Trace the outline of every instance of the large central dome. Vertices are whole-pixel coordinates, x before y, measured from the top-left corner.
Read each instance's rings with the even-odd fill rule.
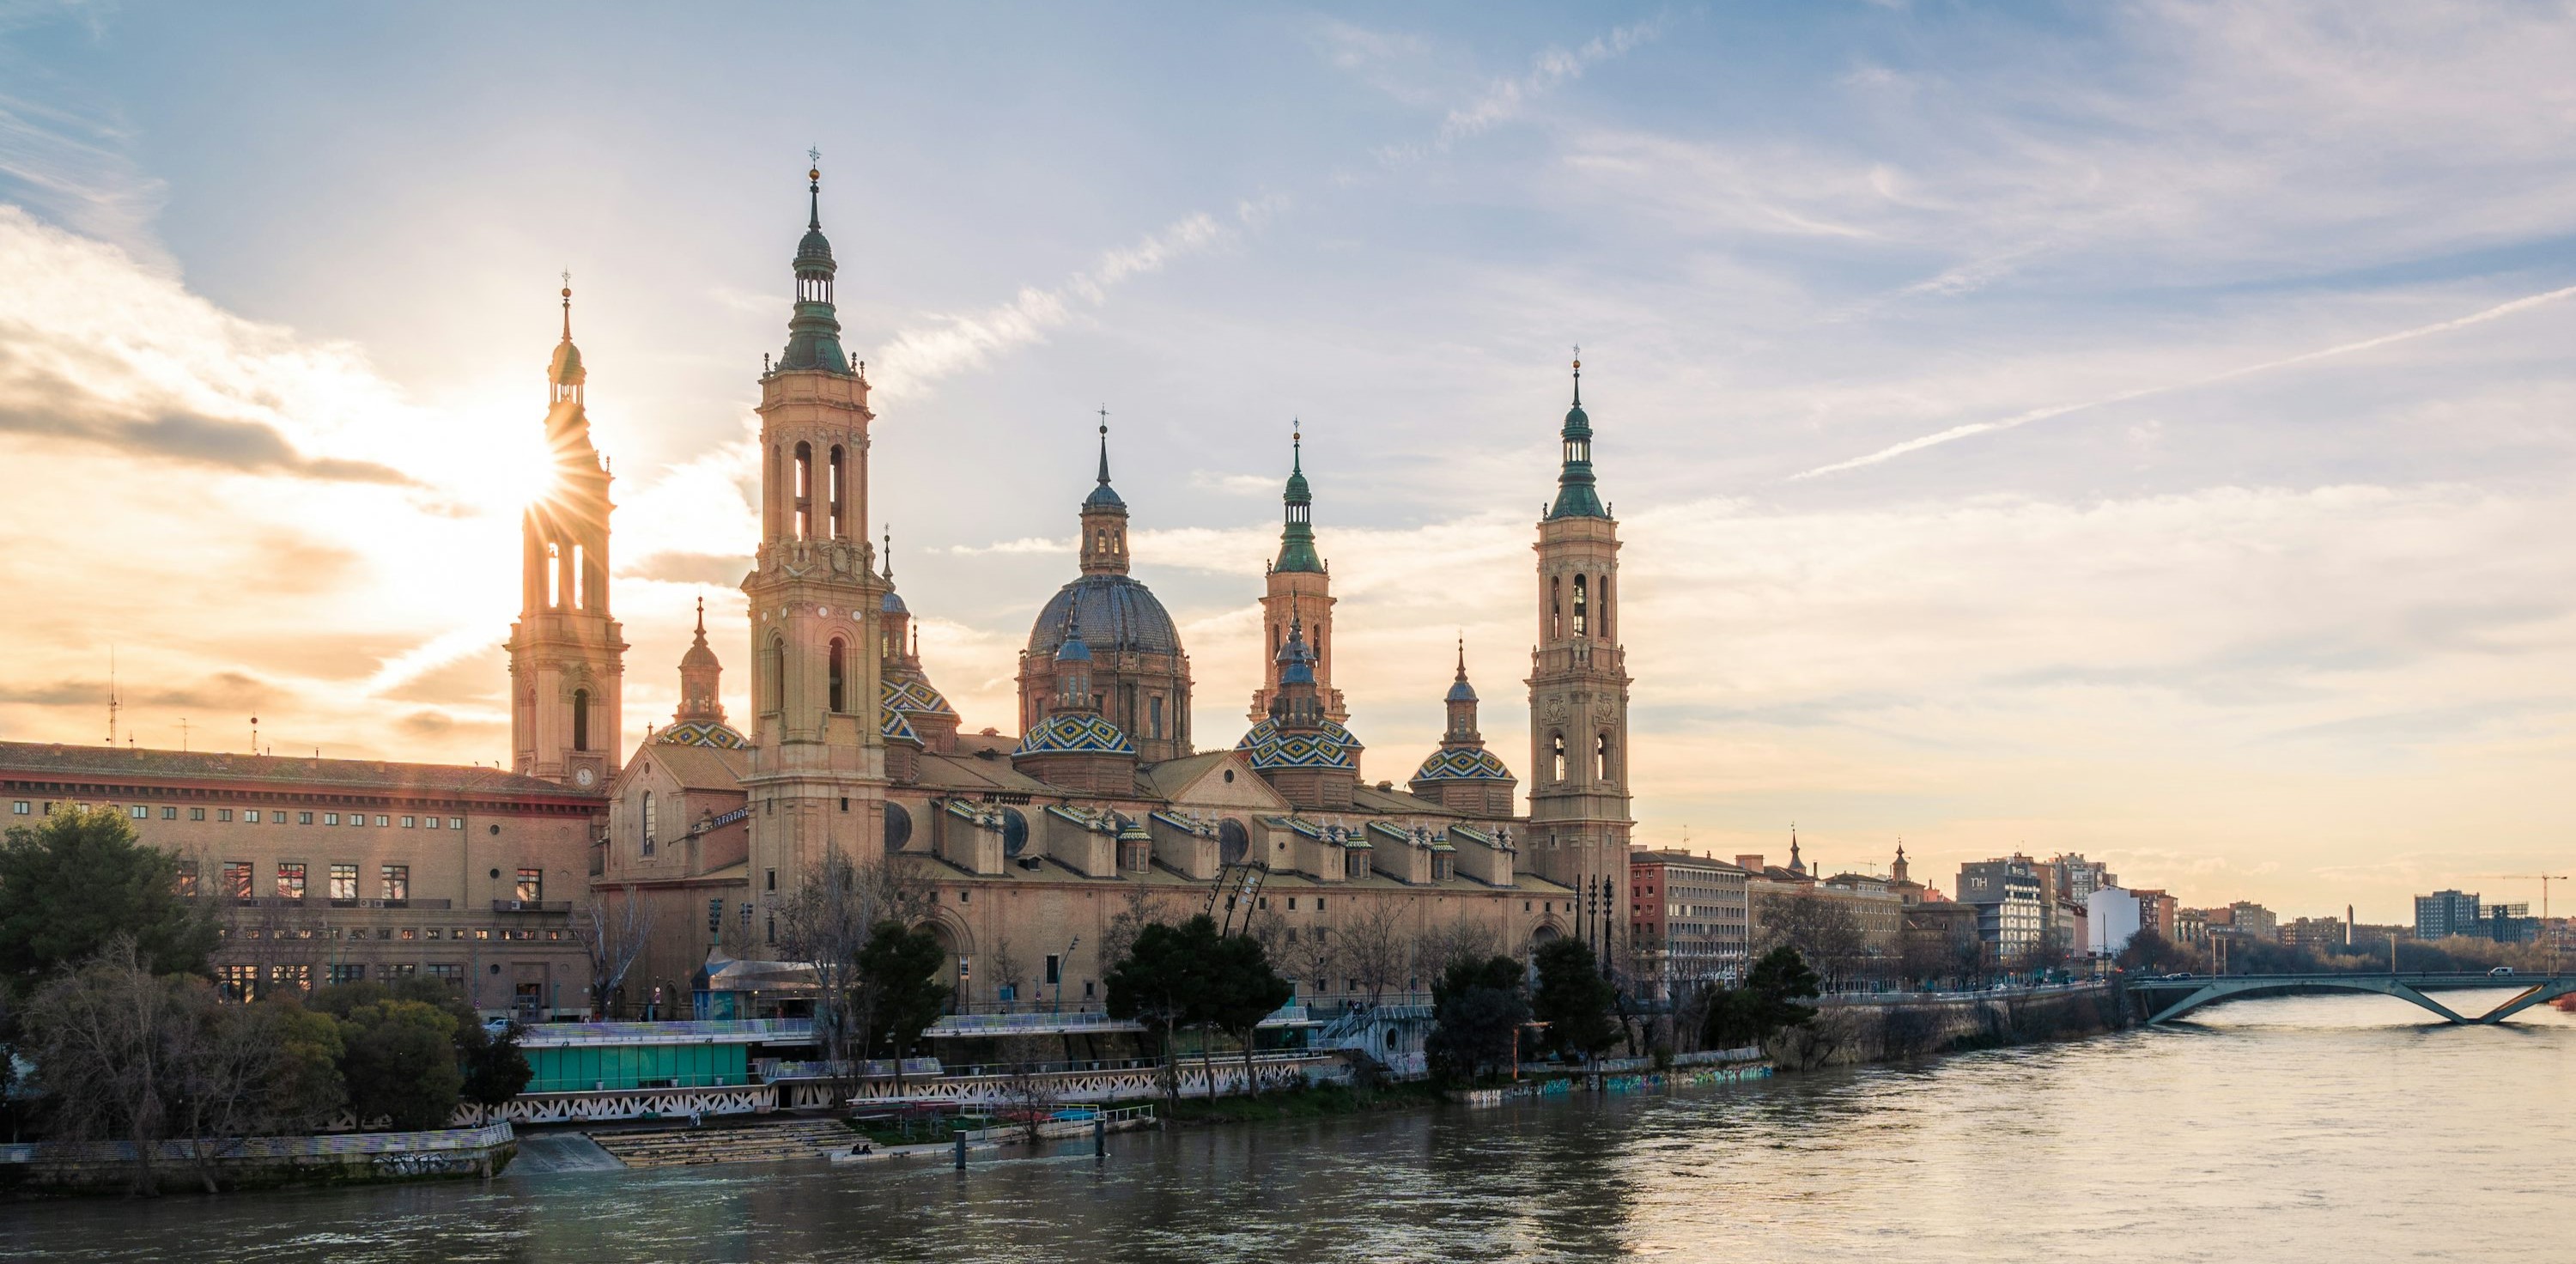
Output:
[[[1064,586],[1046,604],[1035,621],[1028,643],[1029,654],[1050,659],[1063,642],[1069,614],[1073,616],[1086,645],[1098,656],[1126,652],[1177,656],[1183,652],[1174,622],[1161,603],[1144,584],[1125,574],[1088,574]]]

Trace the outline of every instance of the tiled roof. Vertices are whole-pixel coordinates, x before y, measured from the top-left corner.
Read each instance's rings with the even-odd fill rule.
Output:
[[[447,796],[481,796],[550,799],[568,802],[599,801],[602,795],[489,767],[200,752],[0,741],[0,780],[13,776],[86,779],[102,783],[128,783],[151,780],[256,783],[307,789]]]

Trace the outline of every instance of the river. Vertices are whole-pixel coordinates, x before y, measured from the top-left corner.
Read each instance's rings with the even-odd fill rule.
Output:
[[[2372,996],[2241,1001],[2202,1011],[2191,1026],[1707,1089],[1273,1125],[1113,1136],[1105,1164],[1079,1142],[1061,1156],[1005,1160],[978,1153],[973,1167],[775,1165],[507,1176],[491,1181],[132,1201],[0,1202],[0,1260],[376,1263],[391,1261],[971,1261],[1572,1260],[1576,1259],[1965,1261],[2576,1260],[2568,1201],[2576,1192],[2576,1018],[2543,1008],[2498,1029],[2425,1026],[2405,1003]]]

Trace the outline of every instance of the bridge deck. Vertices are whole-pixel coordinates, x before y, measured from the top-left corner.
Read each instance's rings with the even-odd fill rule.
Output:
[[[2411,972],[2395,974],[2301,974],[2196,976],[2180,979],[2141,979],[2128,985],[2153,1011],[2147,1021],[2151,1024],[2173,1021],[2208,1004],[2253,995],[2303,992],[2344,991],[2388,995],[2409,1001],[2454,1024],[2479,1025],[2497,1023],[2527,1008],[2576,992],[2576,975],[2501,975],[2458,973]],[[2480,1014],[2467,1017],[2425,994],[2430,990],[2520,988],[2519,994]]]

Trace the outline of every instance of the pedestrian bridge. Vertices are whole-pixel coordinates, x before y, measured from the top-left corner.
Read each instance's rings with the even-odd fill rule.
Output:
[[[2503,975],[2414,972],[2394,974],[2297,974],[2194,976],[2172,979],[2140,979],[2129,982],[2130,993],[2140,1001],[2150,1024],[2171,1022],[2207,1005],[2248,996],[2332,992],[2361,992],[2400,997],[2454,1024],[2494,1024],[2532,1006],[2576,992],[2576,975]],[[2475,1016],[2464,1016],[2426,993],[2463,989],[2516,989],[2516,994]]]

